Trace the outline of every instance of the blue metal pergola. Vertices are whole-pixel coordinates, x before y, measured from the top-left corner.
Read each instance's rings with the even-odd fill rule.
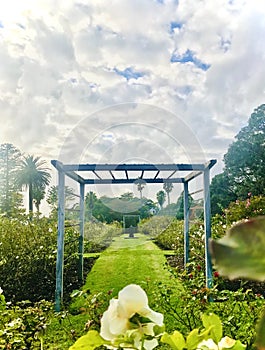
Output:
[[[65,195],[65,175],[79,183],[80,224],[79,247],[79,263],[78,276],[80,281],[83,281],[84,219],[84,205],[85,185],[102,184],[120,184],[137,183],[140,179],[146,183],[155,184],[168,182],[173,183],[182,183],[184,188],[184,262],[186,267],[189,260],[189,190],[188,185],[190,181],[201,175],[203,176],[204,221],[205,241],[205,263],[206,287],[210,288],[212,285],[212,267],[210,258],[208,241],[211,235],[210,190],[209,192],[210,180],[210,169],[216,164],[216,160],[214,159],[202,164],[102,164],[64,164],[57,160],[52,160],[51,162],[58,172],[58,226],[57,249],[56,276],[55,307],[55,311],[60,311],[63,298],[63,272],[64,250],[65,209],[64,201]],[[174,176],[178,172],[189,172],[187,176],[179,177]],[[165,177],[160,174],[165,171],[171,173]],[[132,172],[140,172],[140,176],[136,177]],[[79,175],[88,173],[87,177]]]

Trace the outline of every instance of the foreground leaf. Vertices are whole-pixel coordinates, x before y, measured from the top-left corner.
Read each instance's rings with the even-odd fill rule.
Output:
[[[258,323],[257,328],[256,345],[259,350],[265,350],[265,309],[264,311],[261,318]]]
[[[186,343],[184,338],[182,334],[180,332],[176,331],[173,331],[175,332],[171,335],[167,333],[163,334],[162,339],[161,337],[161,342],[165,343],[169,345],[170,345],[173,350],[181,350],[184,348],[185,348]]]
[[[220,274],[228,277],[232,279],[237,278],[245,278],[263,281],[265,280],[265,217],[260,217],[236,224],[228,232],[226,236],[216,241],[210,239],[210,247],[213,261]]]
[[[201,318],[202,318],[202,321],[205,328],[208,329],[211,327],[210,332],[210,336],[216,344],[221,340],[223,331],[222,326],[222,324],[220,318],[216,315],[212,313],[208,315],[207,314],[203,314]]]
[[[78,339],[75,343],[75,344],[70,347],[69,350],[92,350],[106,343],[100,336],[98,332],[94,330],[91,330],[85,335]]]

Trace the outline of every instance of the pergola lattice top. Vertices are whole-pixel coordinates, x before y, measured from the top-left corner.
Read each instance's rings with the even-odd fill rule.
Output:
[[[166,182],[175,183],[183,183],[188,182],[203,173],[207,168],[210,169],[215,165],[216,160],[211,160],[204,164],[128,164],[69,164],[65,165],[58,161],[52,160],[52,165],[59,171],[64,172],[67,176],[81,184],[121,184],[134,183],[140,180],[147,183],[162,183]],[[188,175],[181,177],[175,177],[175,174],[181,171],[190,173]],[[89,174],[87,178],[78,174],[77,172],[88,172]],[[161,176],[161,172],[166,172],[171,172],[166,176]],[[140,175],[137,177],[131,172],[140,172]],[[153,176],[150,176],[150,172],[154,172]],[[122,178],[116,176],[119,174],[123,176]]]

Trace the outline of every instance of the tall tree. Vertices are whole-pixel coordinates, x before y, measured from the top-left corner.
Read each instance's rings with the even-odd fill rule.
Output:
[[[183,220],[184,218],[184,192],[183,190],[179,197],[176,204],[177,208],[176,218],[180,220]],[[188,198],[188,204],[190,208],[194,200],[193,199],[191,195],[189,193]]]
[[[48,189],[47,198],[47,202],[51,207],[52,210],[56,210],[58,206],[58,186],[54,186],[54,185]],[[74,189],[68,186],[65,186],[65,204],[66,206],[75,199],[75,196]]]
[[[97,202],[97,197],[95,193],[92,191],[91,191],[87,193],[85,198],[85,202],[88,214],[88,220],[91,221],[93,216],[93,210],[95,206],[96,200]]]
[[[163,188],[167,195],[168,205],[170,205],[170,193],[173,189],[173,184],[169,182],[165,182],[163,185]]]
[[[157,192],[156,197],[158,202],[161,209],[163,208],[163,203],[164,205],[166,195],[164,191],[162,190],[161,190]]]
[[[44,188],[49,184],[51,177],[49,170],[46,166],[46,161],[41,159],[40,157],[34,157],[33,155],[29,155],[24,157],[22,161],[21,166],[17,175],[17,184],[22,188],[28,189],[29,208],[29,212],[33,211],[34,188],[40,188]]]
[[[33,203],[34,203],[38,213],[40,210],[40,204],[43,199],[44,199],[45,195],[45,186],[33,186]]]
[[[215,176],[212,180],[210,187],[211,209],[211,211],[212,215],[219,214],[223,213],[223,209],[227,208],[231,202],[236,201],[237,197],[233,190],[233,186],[231,183],[231,179],[227,176],[226,171]]]
[[[137,190],[139,191],[140,195],[140,199],[142,200],[143,198],[143,196],[142,192],[144,188],[146,183],[145,182],[145,181],[141,179],[137,179],[139,180],[135,181],[135,183],[137,186]]]
[[[247,198],[249,191],[254,195],[265,195],[265,113],[265,104],[263,104],[255,109],[249,118],[248,125],[242,128],[236,136],[236,140],[229,147],[228,151],[224,157],[225,167],[224,171],[233,185],[233,191],[237,196],[239,198],[243,199]]]
[[[18,193],[19,189],[15,181],[21,159],[21,153],[18,148],[13,145],[8,143],[0,144],[0,211],[8,216],[10,216],[13,211],[19,208],[22,203],[22,195]]]

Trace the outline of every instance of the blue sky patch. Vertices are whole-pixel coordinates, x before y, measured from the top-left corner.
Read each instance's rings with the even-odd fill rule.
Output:
[[[193,51],[188,49],[184,54],[180,55],[176,52],[173,53],[170,61],[173,63],[178,62],[184,64],[188,62],[190,62],[194,64],[197,67],[205,71],[209,69],[210,68],[210,64],[205,63],[198,59]]]
[[[226,52],[228,51],[231,45],[231,41],[227,39],[221,38],[220,45],[223,51]]]
[[[3,28],[4,27],[2,22],[0,20],[0,28]]]
[[[120,70],[116,68],[114,68],[114,70],[117,74],[122,76],[126,78],[128,80],[133,79],[137,79],[143,76],[144,76],[144,74],[140,72],[135,71],[132,67],[128,67],[124,70]]]
[[[183,26],[182,23],[176,22],[174,21],[170,23],[170,33],[173,33],[175,28],[178,28],[179,29]]]

